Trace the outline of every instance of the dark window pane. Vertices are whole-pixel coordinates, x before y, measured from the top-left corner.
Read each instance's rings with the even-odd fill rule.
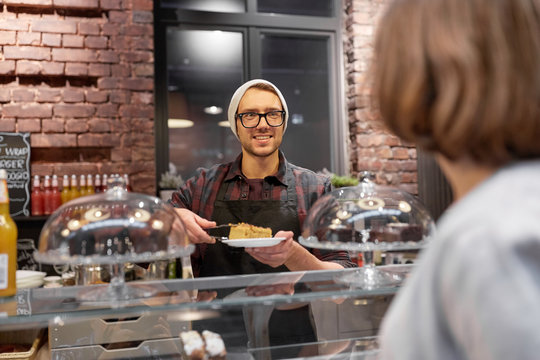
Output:
[[[316,171],[331,167],[329,93],[328,37],[309,37],[262,34],[262,76],[278,86],[286,99],[289,110],[289,121],[282,148],[288,160],[296,164]]]
[[[186,30],[169,28],[167,32],[167,53],[169,125],[169,161],[176,166],[179,173],[186,178],[192,175],[198,167],[209,167],[217,163],[233,160],[240,151],[239,143],[228,127],[219,126],[219,123],[228,119],[226,114],[231,95],[242,82],[243,67],[242,54],[242,33],[238,32],[202,30]],[[190,120],[193,126],[176,128],[175,122],[170,119]]]
[[[334,16],[334,0],[258,0],[257,12],[266,13],[275,13],[297,15],[317,16],[324,17],[330,17]]]
[[[220,12],[241,13],[246,11],[246,7],[245,0],[161,0],[161,8],[169,8],[191,10],[205,11],[216,12]]]

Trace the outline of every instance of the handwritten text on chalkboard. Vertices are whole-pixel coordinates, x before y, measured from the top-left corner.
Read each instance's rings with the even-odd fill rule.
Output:
[[[8,174],[8,187],[10,199],[10,212],[12,216],[22,215],[27,216],[30,214],[29,208],[30,198],[29,188],[30,180],[30,133],[8,133],[0,132],[0,167],[6,170]]]

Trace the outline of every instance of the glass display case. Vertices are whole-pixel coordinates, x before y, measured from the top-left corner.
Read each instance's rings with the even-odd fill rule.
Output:
[[[16,297],[0,299],[0,335],[20,331],[44,329],[49,334],[42,339],[45,343],[40,350],[46,358],[59,359],[146,359],[150,358],[169,359],[186,358],[186,344],[181,339],[180,334],[194,329],[199,333],[210,331],[221,336],[228,354],[215,358],[238,359],[275,359],[296,358],[373,359],[377,351],[376,335],[382,318],[400,284],[372,289],[363,289],[335,281],[336,277],[342,276],[357,270],[343,270],[295,272],[187,279],[179,279],[130,282],[130,286],[147,290],[152,295],[144,298],[109,301],[85,301],[85,294],[98,293],[109,285],[74,286],[54,288],[19,289]],[[380,266],[380,270],[404,280],[413,265]],[[298,338],[280,336],[292,328],[297,328],[309,335]],[[305,318],[296,316],[299,309],[304,309],[309,316]]]

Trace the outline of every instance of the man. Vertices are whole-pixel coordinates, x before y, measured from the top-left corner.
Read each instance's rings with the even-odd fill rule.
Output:
[[[196,176],[188,180],[172,197],[172,204],[176,207],[191,241],[197,245],[192,258],[194,276],[207,276],[330,269],[356,266],[350,260],[346,252],[333,252],[307,249],[297,242],[308,210],[319,197],[331,189],[330,179],[289,163],[279,149],[287,126],[288,114],[287,104],[280,91],[270,82],[258,79],[246,82],[234,94],[229,105],[228,116],[231,129],[241,143],[242,153],[231,163],[216,165],[209,169],[200,169]],[[270,346],[316,342],[308,306],[303,306],[295,309],[281,310],[274,309],[268,323]],[[211,238],[203,229],[212,227],[218,224],[238,223],[245,222],[257,226],[270,227],[275,237],[282,237],[286,239],[274,246],[250,248],[232,248]],[[308,353],[316,354],[316,347],[307,346],[298,353],[285,349],[286,356],[297,356]]]
[[[231,163],[216,165],[209,169],[200,169],[196,176],[188,180],[172,197],[172,202],[184,224],[190,239],[197,246],[192,258],[194,276],[207,276],[272,272],[332,269],[356,266],[350,260],[346,252],[327,252],[305,248],[295,240],[300,234],[303,222],[310,207],[323,194],[331,189],[330,179],[289,163],[279,149],[287,126],[288,114],[287,104],[278,88],[268,81],[258,79],[245,82],[234,94],[229,105],[228,116],[231,129],[241,143],[242,153]],[[282,237],[286,239],[275,246],[238,249],[217,242],[203,230],[219,224],[237,223],[240,222],[271,228],[276,237]]]

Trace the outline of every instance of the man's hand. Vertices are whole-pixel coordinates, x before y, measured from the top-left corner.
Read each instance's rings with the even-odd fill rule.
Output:
[[[255,259],[274,268],[284,264],[290,271],[323,270],[329,270],[340,269],[344,268],[341,264],[329,261],[324,261],[320,260],[297,242],[293,240],[294,233],[290,231],[278,231],[274,236],[287,238],[275,246],[266,247],[246,248],[245,251]]]
[[[176,213],[178,214],[183,223],[189,239],[191,243],[215,243],[215,239],[208,235],[209,234],[202,229],[214,227],[216,226],[216,222],[207,220],[201,217],[189,210],[180,208],[175,208]],[[182,225],[176,221],[173,225],[173,230],[182,231]]]
[[[245,251],[258,261],[274,268],[284,264],[291,255],[294,248],[295,243],[293,239],[293,231],[278,231],[274,237],[284,237],[285,239],[276,245],[267,247],[262,247],[246,248]]]

